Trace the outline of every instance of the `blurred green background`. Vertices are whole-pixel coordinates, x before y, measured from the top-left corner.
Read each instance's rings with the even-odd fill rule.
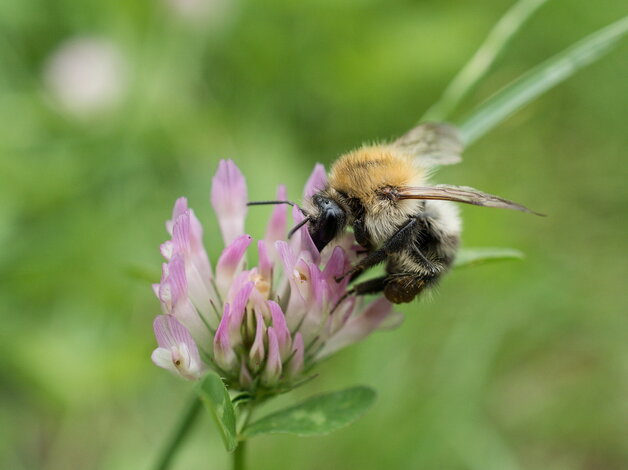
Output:
[[[205,225],[208,250],[214,259],[221,247],[207,196],[219,158],[233,158],[246,174],[251,199],[271,198],[278,183],[287,183],[291,197],[296,199],[315,161],[329,165],[336,156],[366,140],[392,138],[413,125],[479,45],[492,25],[512,3],[506,0],[346,1],[114,0],[104,2],[69,0],[0,1],[0,467],[8,469],[149,469],[192,391],[190,386],[152,365],[149,355],[155,344],[150,323],[160,309],[147,280],[158,281],[161,261],[157,246],[167,238],[164,226],[175,198],[185,194]],[[380,391],[376,406],[354,426],[321,438],[259,437],[250,443],[250,464],[253,469],[613,469],[628,468],[628,332],[626,274],[626,178],[628,49],[625,42],[611,54],[541,98],[466,151],[464,164],[439,171],[437,181],[470,185],[513,199],[550,215],[545,217],[464,207],[465,246],[502,246],[524,250],[526,260],[458,270],[446,278],[432,298],[404,307],[407,322],[394,333],[380,333],[326,362],[311,385],[277,400],[279,406],[315,392],[364,383]],[[457,116],[530,67],[626,13],[626,5],[614,0],[552,0],[533,17]],[[176,460],[175,469],[227,468],[228,460],[217,433],[206,415]],[[246,228],[259,237],[270,208],[253,211]],[[80,64],[104,53],[104,78],[90,75]]]

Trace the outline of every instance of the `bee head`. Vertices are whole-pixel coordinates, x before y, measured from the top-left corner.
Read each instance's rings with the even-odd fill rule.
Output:
[[[317,193],[312,198],[312,203],[315,209],[314,213],[309,216],[309,232],[316,247],[320,251],[332,240],[344,230],[347,220],[347,215],[345,210],[340,204],[330,197]]]

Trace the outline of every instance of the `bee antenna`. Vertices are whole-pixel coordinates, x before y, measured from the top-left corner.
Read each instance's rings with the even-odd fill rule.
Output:
[[[268,201],[253,201],[247,202],[247,206],[262,205],[270,205],[283,204],[287,204],[291,206],[296,206],[296,204],[290,201],[286,200],[270,200]]]
[[[307,216],[302,221],[297,224],[289,231],[288,235],[288,239],[289,239],[302,227],[311,220],[311,217]]]
[[[301,213],[305,214],[305,212],[300,206],[295,203],[291,201],[285,200],[270,200],[268,201],[255,201],[247,202],[247,206],[268,205],[286,204],[291,206],[293,207],[297,207],[301,212]]]

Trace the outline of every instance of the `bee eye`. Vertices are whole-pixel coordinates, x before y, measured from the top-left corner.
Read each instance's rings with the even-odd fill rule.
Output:
[[[344,210],[336,202],[329,198],[320,195],[314,197],[313,201],[319,209],[319,214],[310,221],[310,234],[318,250],[321,250],[344,229],[346,222],[346,215]]]

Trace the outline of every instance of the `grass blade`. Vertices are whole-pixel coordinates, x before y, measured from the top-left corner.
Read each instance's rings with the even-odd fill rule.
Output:
[[[588,36],[524,74],[503,88],[483,103],[459,126],[464,142],[468,145],[474,142],[512,114],[540,95],[568,78],[584,67],[594,62],[610,50],[628,31],[628,16],[617,21]]]
[[[513,260],[520,260],[524,257],[523,253],[517,250],[506,248],[469,248],[459,250],[454,263],[455,268],[474,266],[496,261]]]
[[[454,78],[447,87],[438,101],[423,116],[422,121],[445,121],[451,113],[485,75],[490,69],[494,62],[505,48],[511,39],[538,8],[548,0],[518,0],[494,26],[483,43],[469,61]]]

